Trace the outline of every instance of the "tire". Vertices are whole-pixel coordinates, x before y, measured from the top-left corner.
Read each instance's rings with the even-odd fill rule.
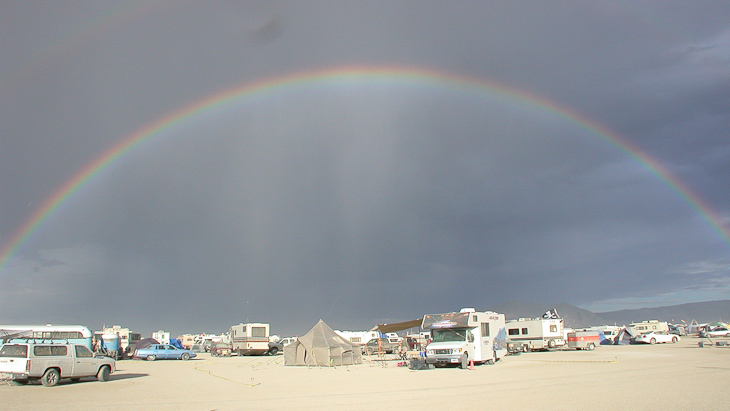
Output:
[[[186,361],[190,359],[190,355],[187,353],[183,353],[182,352],[180,360]]]
[[[110,372],[110,367],[106,365],[103,365],[99,370],[96,376],[97,380],[100,382],[106,382],[109,380]]]
[[[528,346],[526,345],[522,345],[521,350],[523,353],[527,353],[529,350]]]
[[[52,368],[47,370],[41,378],[41,383],[45,386],[49,387],[56,386],[58,383],[60,378],[60,374],[58,370]]]
[[[147,361],[154,361],[156,360],[156,356],[154,355],[148,355],[146,358]]]
[[[654,344],[656,343],[656,339],[654,338],[652,338],[649,343],[653,345]]]
[[[672,343],[677,343],[678,341],[677,337],[673,337],[672,339]]]
[[[273,356],[277,355],[279,350],[278,349],[277,347],[272,347],[269,351],[269,355],[272,356]]]
[[[497,361],[496,353],[494,353],[492,359],[487,360],[487,364],[490,365],[495,365]]]
[[[595,344],[591,343],[587,346],[587,350],[591,351],[595,349]]]
[[[554,339],[553,341],[552,339],[548,341],[548,348],[552,349],[556,347],[556,343]]]

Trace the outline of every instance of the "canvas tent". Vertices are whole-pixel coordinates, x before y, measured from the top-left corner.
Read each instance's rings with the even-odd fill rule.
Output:
[[[362,364],[361,348],[352,344],[338,335],[321,319],[308,333],[303,336],[299,337],[297,341],[284,347],[284,365],[331,366]]]

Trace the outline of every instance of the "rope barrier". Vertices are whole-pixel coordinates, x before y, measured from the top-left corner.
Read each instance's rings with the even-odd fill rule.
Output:
[[[542,362],[573,363],[610,363],[615,364],[613,363],[618,363],[618,359],[616,358],[613,360],[524,360],[527,361],[538,362]]]

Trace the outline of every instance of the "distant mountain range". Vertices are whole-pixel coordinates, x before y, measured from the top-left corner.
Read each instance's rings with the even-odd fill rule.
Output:
[[[581,328],[598,325],[625,325],[646,320],[652,320],[667,321],[671,323],[679,323],[683,321],[689,324],[693,319],[701,323],[720,321],[726,322],[730,320],[730,300],[713,301],[677,305],[596,313],[577,307],[568,303],[551,304],[515,302],[515,301],[488,308],[490,310],[505,314],[507,320],[522,318],[533,318],[540,317],[549,310],[556,309],[567,327],[574,328]]]

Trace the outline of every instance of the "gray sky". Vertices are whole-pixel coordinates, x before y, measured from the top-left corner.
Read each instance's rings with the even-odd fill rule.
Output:
[[[96,329],[116,323],[140,331],[219,332],[246,320],[271,323],[274,334],[303,334],[321,318],[335,329],[358,329],[471,306],[482,309],[509,301],[568,302],[596,312],[720,299],[729,296],[730,152],[730,4],[726,1],[670,2],[658,1],[518,1],[445,2],[239,1],[200,2],[4,1],[0,5],[0,245],[6,252],[0,276],[0,323],[81,323]],[[247,95],[187,117],[116,158],[58,204],[21,244],[15,242],[26,224],[70,181],[123,141],[167,117],[224,92],[280,78],[349,68],[384,69],[386,74],[293,83],[252,97]],[[414,74],[426,71],[443,74],[420,82]],[[518,90],[521,97],[497,92],[497,86]],[[457,86],[442,79],[473,79]],[[405,77],[388,76],[398,68]]]

